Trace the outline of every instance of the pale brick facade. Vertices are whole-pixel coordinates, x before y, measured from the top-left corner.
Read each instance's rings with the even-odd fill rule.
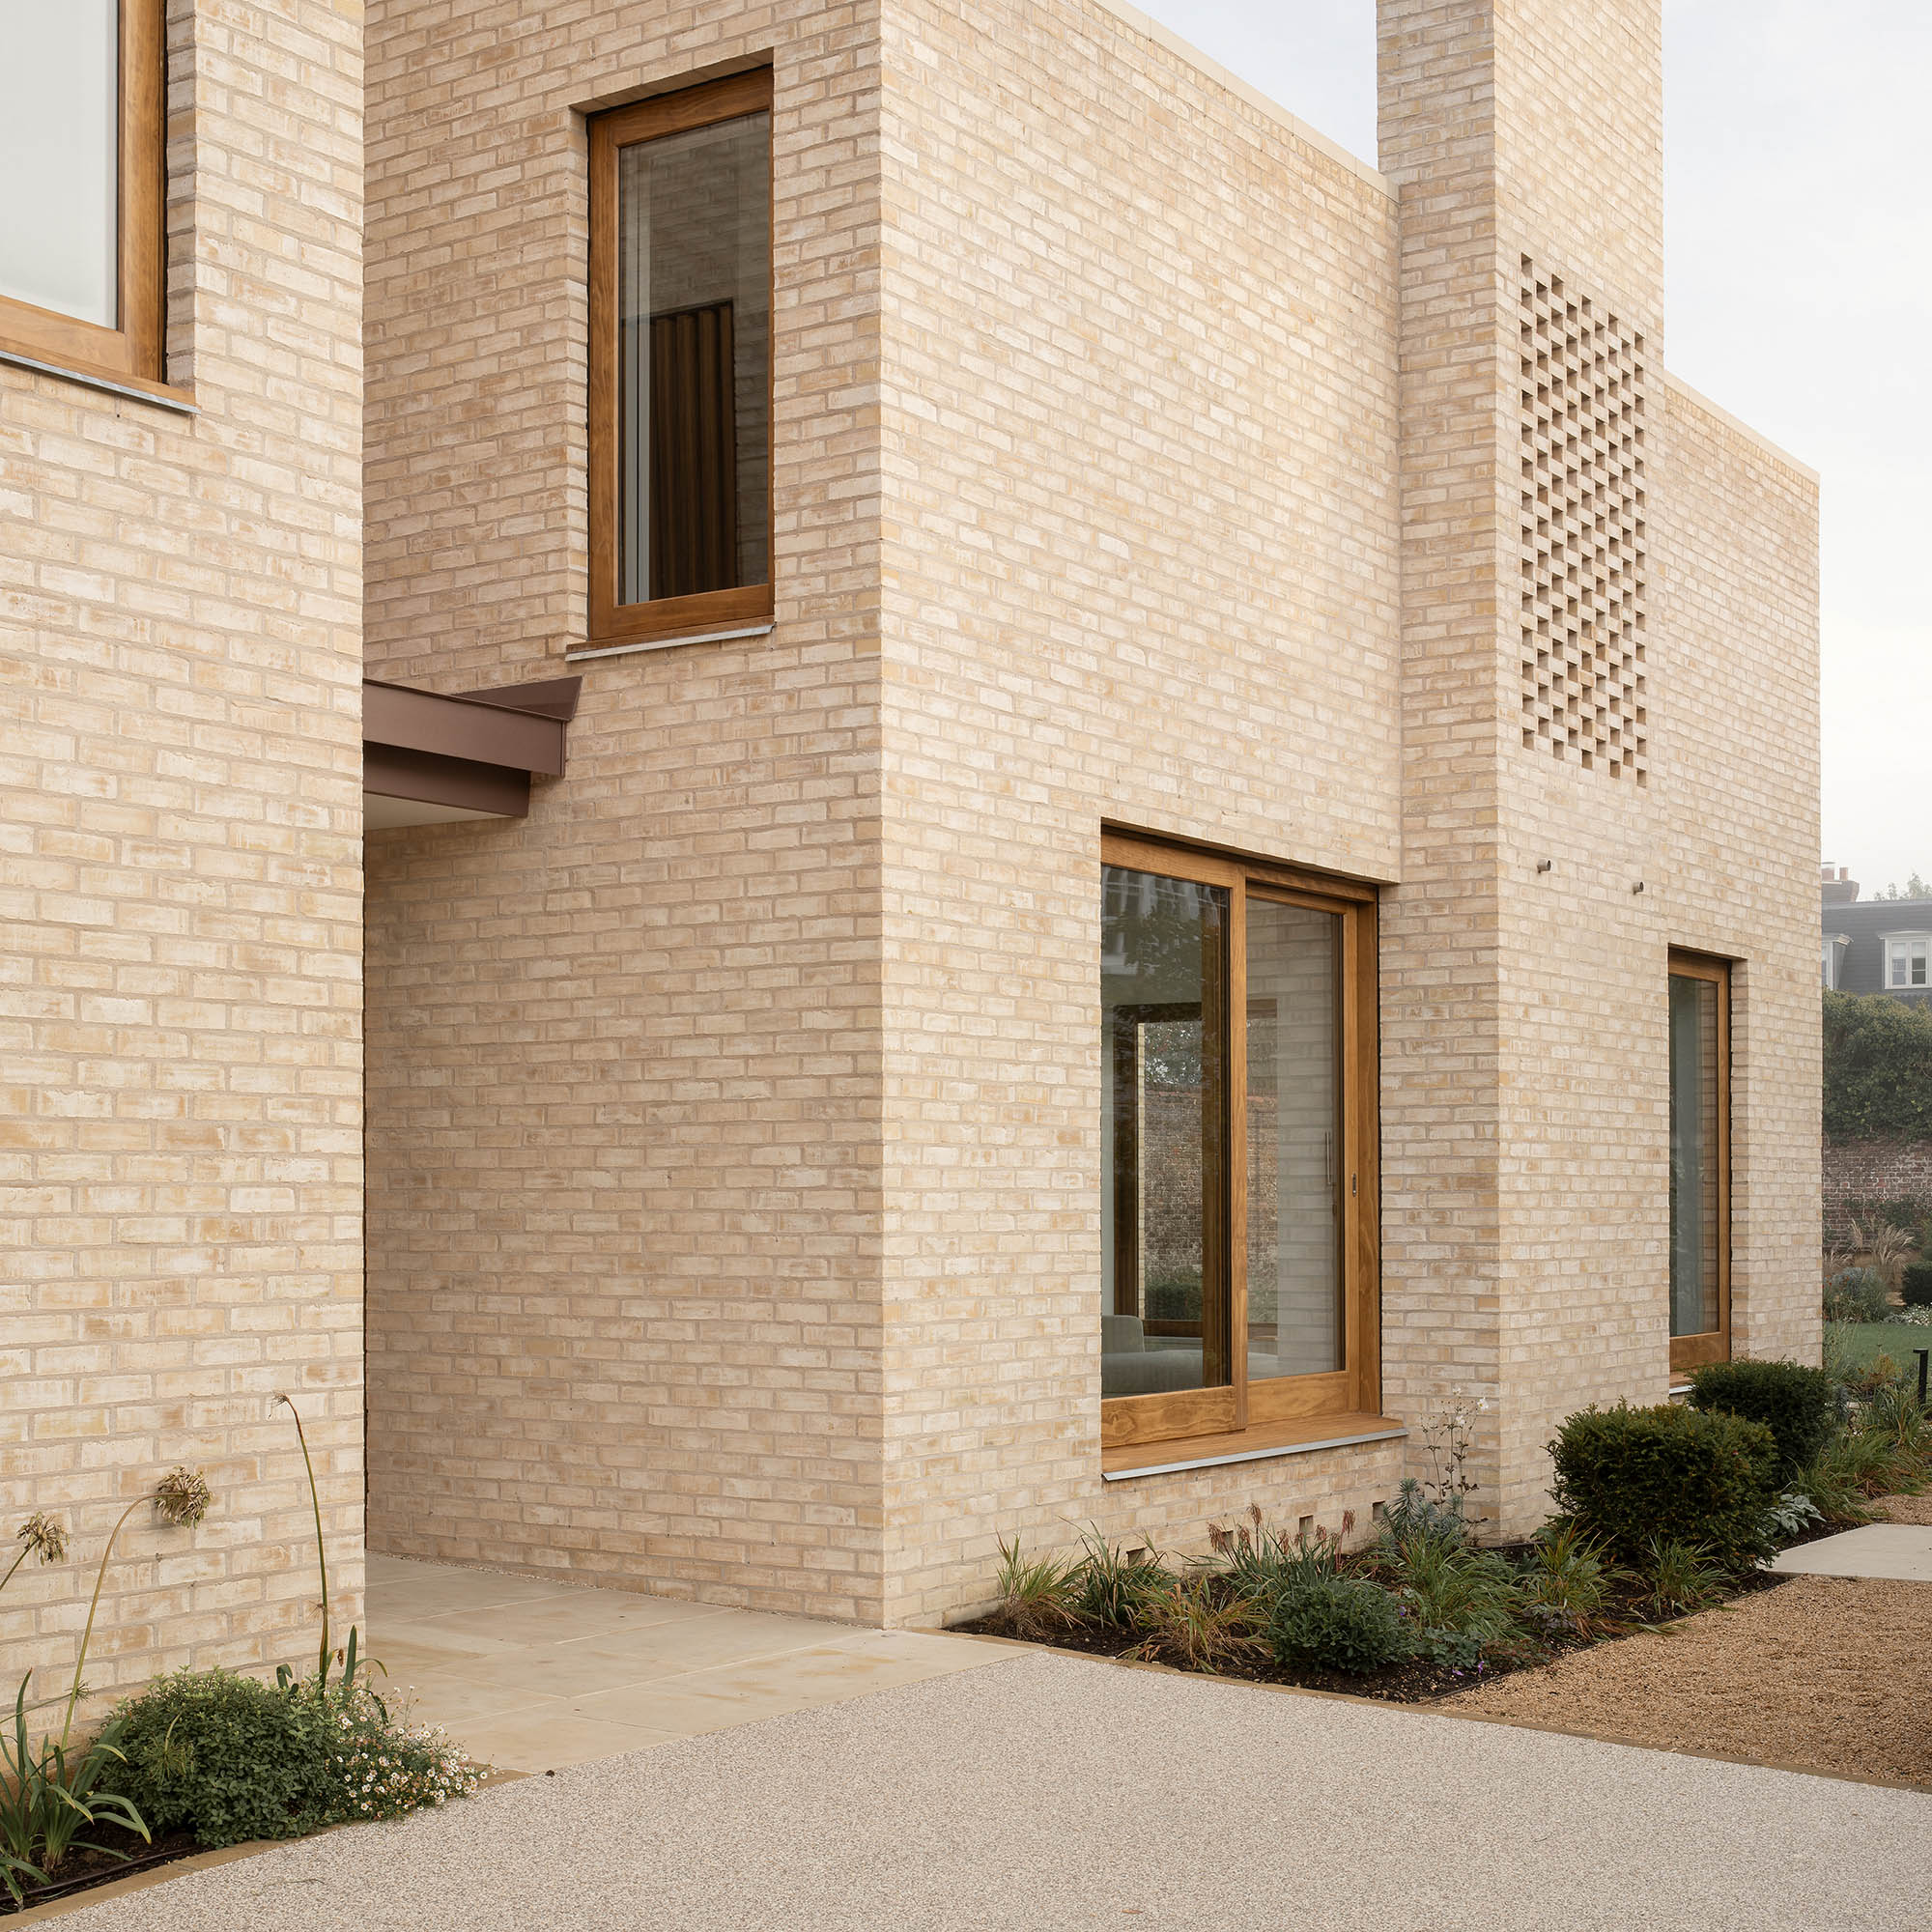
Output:
[[[1416,1437],[1102,1483],[1100,836],[1112,825],[1372,883],[1379,892],[1382,1411],[1415,1428],[1455,1385],[1492,1398],[1475,1465],[1486,1510],[1517,1529],[1540,1507],[1550,1424],[1580,1404],[1667,1391],[1666,950],[1734,960],[1733,1292],[1739,1351],[1816,1353],[1816,480],[1663,375],[1658,6],[1382,0],[1382,164],[1354,162],[1112,0],[667,5],[661,0],[377,0],[368,13],[365,651],[370,675],[450,693],[582,672],[568,769],[523,819],[371,833],[367,844],[369,1542],[375,1548],[876,1621],[937,1621],[985,1599],[999,1537],[1065,1544],[1081,1522],[1183,1548],[1253,1497],[1276,1519],[1367,1517],[1415,1461]],[[775,621],[768,635],[568,663],[586,636],[587,110],[768,60],[773,71]],[[1563,382],[1523,383],[1524,321],[1552,341],[1590,303]],[[1610,647],[1563,643],[1572,575]],[[320,768],[354,762],[281,692]],[[314,714],[353,730],[352,682]],[[61,651],[100,625],[48,617]]]
[[[50,1695],[71,1669],[101,1543],[122,1508],[176,1463],[205,1468],[216,1505],[191,1532],[135,1514],[108,1574],[87,1680],[101,1694],[166,1667],[297,1658],[315,1631],[314,1541],[300,1458],[277,1390],[297,1396],[316,1453],[341,1616],[360,1607],[362,1469],[360,574],[362,43],[355,12],[317,0],[263,0],[243,10],[180,1],[169,9],[168,379],[197,413],[0,363],[0,1526],[37,1508],[65,1514],[76,1536],[72,1561],[22,1568],[0,1602],[0,1657]]]

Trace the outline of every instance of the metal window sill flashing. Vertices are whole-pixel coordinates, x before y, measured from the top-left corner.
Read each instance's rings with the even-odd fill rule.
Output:
[[[1108,1483],[1131,1481],[1147,1477],[1289,1457],[1404,1438],[1410,1433],[1406,1427],[1398,1426],[1376,1430],[1349,1433],[1303,1441],[1248,1448],[1232,1448],[1226,1452],[1102,1472],[1102,1480]],[[1150,1445],[1150,1453],[1154,1453],[1156,1445]]]
[[[565,655],[567,663],[597,660],[695,644],[758,638],[771,635],[775,628],[775,621],[766,620],[750,625],[687,633],[605,646],[588,646],[569,651]]]
[[[190,416],[198,415],[201,412],[191,392],[160,384],[144,383],[36,357],[0,347],[0,363],[72,383],[99,391]]]

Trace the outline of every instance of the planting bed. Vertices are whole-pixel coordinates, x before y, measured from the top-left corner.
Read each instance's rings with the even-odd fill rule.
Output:
[[[1411,1705],[1428,1704],[1462,1696],[1494,1681],[1543,1673],[1558,1661],[1612,1642],[1607,1636],[1581,1637],[1555,1630],[1538,1639],[1490,1647],[1481,1661],[1463,1667],[1414,1659],[1370,1673],[1354,1674],[1281,1664],[1266,1655],[1221,1658],[1211,1674],[1230,1680],[1281,1685]],[[1056,1648],[1119,1659],[1142,1658],[1142,1638],[1131,1633],[1076,1625],[1033,1635],[1030,1640]],[[1650,1620],[1654,1629],[1666,1633],[1682,1625],[1659,1619],[1642,1604],[1634,1588],[1614,1590],[1605,1612],[1630,1627]],[[967,1634],[1012,1637],[1014,1631],[998,1617],[985,1617],[954,1627]],[[1762,1574],[1746,1579],[1730,1596],[1755,1597],[1775,1591],[1784,1579]],[[1146,1661],[1174,1662],[1156,1655]],[[1520,1548],[1498,1552],[1520,1556]]]

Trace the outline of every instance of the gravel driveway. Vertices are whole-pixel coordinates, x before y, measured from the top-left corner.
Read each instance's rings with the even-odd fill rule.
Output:
[[[75,1915],[73,1932],[194,1932],[270,1925],[278,1932],[980,1932],[980,1928],[1362,1928],[1362,1932],[1780,1928],[1887,1928],[1925,1922],[1932,1796],[1038,1654],[1020,1653],[988,1667],[506,1785],[424,1818],[344,1831],[203,1872]]]

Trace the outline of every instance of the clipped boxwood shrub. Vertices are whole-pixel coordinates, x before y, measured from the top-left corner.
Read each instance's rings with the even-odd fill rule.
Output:
[[[1623,1560],[1640,1567],[1653,1542],[1673,1540],[1703,1548],[1710,1558],[1730,1568],[1746,1568],[1762,1550],[1765,1515],[1777,1494],[1781,1464],[1776,1439],[1764,1424],[1726,1412],[1665,1405],[1654,1407],[1589,1408],[1566,1419],[1549,1448],[1557,1477],[1551,1491],[1557,1503],[1585,1532],[1605,1540]]]
[[[1903,1269],[1902,1295],[1905,1305],[1912,1307],[1932,1307],[1932,1260],[1911,1264]]]
[[[1835,1423],[1835,1397],[1832,1378],[1821,1370],[1787,1360],[1767,1361],[1740,1359],[1706,1365],[1691,1374],[1690,1405],[1698,1410],[1725,1412],[1766,1425],[1776,1441],[1785,1476],[1807,1465],[1824,1446]]]
[[[133,1801],[156,1835],[185,1829],[207,1846],[300,1835],[330,1822],[334,1781],[326,1713],[313,1703],[228,1670],[182,1671],[161,1677],[121,1708],[125,1725],[116,1742],[127,1757],[108,1781]]]
[[[1391,1594],[1365,1578],[1333,1575],[1289,1584],[1280,1591],[1271,1609],[1269,1642],[1278,1662],[1362,1676],[1412,1656],[1413,1645],[1399,1605]]]

